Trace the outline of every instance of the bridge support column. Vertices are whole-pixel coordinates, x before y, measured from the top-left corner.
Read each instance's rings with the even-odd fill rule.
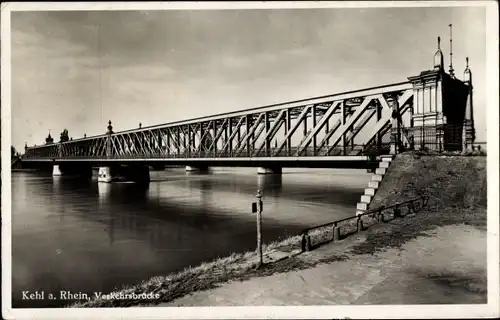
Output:
[[[120,181],[130,181],[138,183],[149,183],[150,181],[149,167],[141,165],[129,165],[131,166],[113,167],[100,167],[98,174],[98,182],[104,182],[108,183]]]
[[[59,165],[53,165],[52,177],[53,176],[59,176],[63,175],[63,172],[61,170]]]
[[[119,178],[111,167],[100,167],[98,173],[98,182],[104,182],[109,183],[117,180]]]
[[[52,176],[63,176],[63,175],[83,177],[90,177],[91,175],[91,167],[86,165],[78,164],[70,164],[64,163],[66,164],[61,164],[53,165],[52,170]]]
[[[273,168],[267,167],[258,167],[257,169],[257,173],[260,174],[281,174],[282,172],[282,168],[280,167],[271,167]]]
[[[206,166],[186,166],[185,169],[186,172],[208,172],[209,170],[210,169]]]

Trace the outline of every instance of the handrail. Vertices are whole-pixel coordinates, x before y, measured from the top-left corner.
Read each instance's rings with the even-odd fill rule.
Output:
[[[338,224],[350,220],[357,220],[357,225],[358,231],[362,231],[363,228],[362,223],[362,217],[371,215],[373,219],[376,215],[379,223],[380,221],[384,222],[383,211],[393,209],[395,217],[399,217],[401,207],[408,206],[409,210],[416,212],[422,208],[426,207],[428,202],[429,198],[428,196],[422,196],[414,199],[401,202],[388,206],[383,205],[374,209],[369,210],[361,214],[354,216],[341,219],[335,221],[312,227],[305,229],[301,232],[302,238],[302,251],[310,251],[312,246],[310,236],[310,232],[314,230],[330,226],[334,226],[333,238],[334,241],[339,240],[340,232],[338,229]],[[422,200],[422,207],[417,210],[414,204],[421,200]]]

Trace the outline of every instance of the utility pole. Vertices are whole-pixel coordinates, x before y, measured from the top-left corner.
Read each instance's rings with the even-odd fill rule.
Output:
[[[257,252],[259,257],[259,261],[257,267],[258,268],[260,268],[263,264],[262,240],[262,214],[263,208],[262,195],[261,190],[258,190],[257,193],[256,197],[258,201],[257,203],[252,203],[252,211],[253,213],[257,213]]]

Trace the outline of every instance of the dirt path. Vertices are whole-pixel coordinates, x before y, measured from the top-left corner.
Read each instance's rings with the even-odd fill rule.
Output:
[[[428,236],[420,236],[408,242],[400,249],[391,249],[371,255],[352,255],[348,260],[319,265],[313,268],[254,278],[240,282],[231,282],[214,289],[194,293],[168,303],[159,304],[156,306],[200,306],[315,305],[378,304],[403,304],[486,303],[486,232],[468,225],[452,225],[438,228],[430,232]],[[303,259],[331,256],[339,248],[334,245],[327,245],[304,255]]]

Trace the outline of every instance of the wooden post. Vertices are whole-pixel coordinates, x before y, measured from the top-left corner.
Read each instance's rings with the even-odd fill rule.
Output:
[[[258,200],[257,221],[257,250],[259,258],[259,262],[257,266],[257,268],[261,267],[263,264],[262,242],[262,213],[263,209],[262,194],[260,190],[258,190],[257,193],[256,197]]]
[[[399,207],[397,205],[393,210],[394,215],[395,219],[397,217],[401,217],[401,211]]]
[[[301,251],[303,254],[303,252],[307,251],[306,234],[304,233],[302,234],[301,245]]]
[[[337,224],[335,224],[333,230],[333,240],[335,241],[339,241],[340,239],[340,227],[337,226]]]
[[[380,210],[377,214],[377,221],[380,222],[385,222],[384,215]]]
[[[363,224],[363,220],[362,222],[361,216],[358,216],[357,225],[357,232],[362,232],[364,229]]]

